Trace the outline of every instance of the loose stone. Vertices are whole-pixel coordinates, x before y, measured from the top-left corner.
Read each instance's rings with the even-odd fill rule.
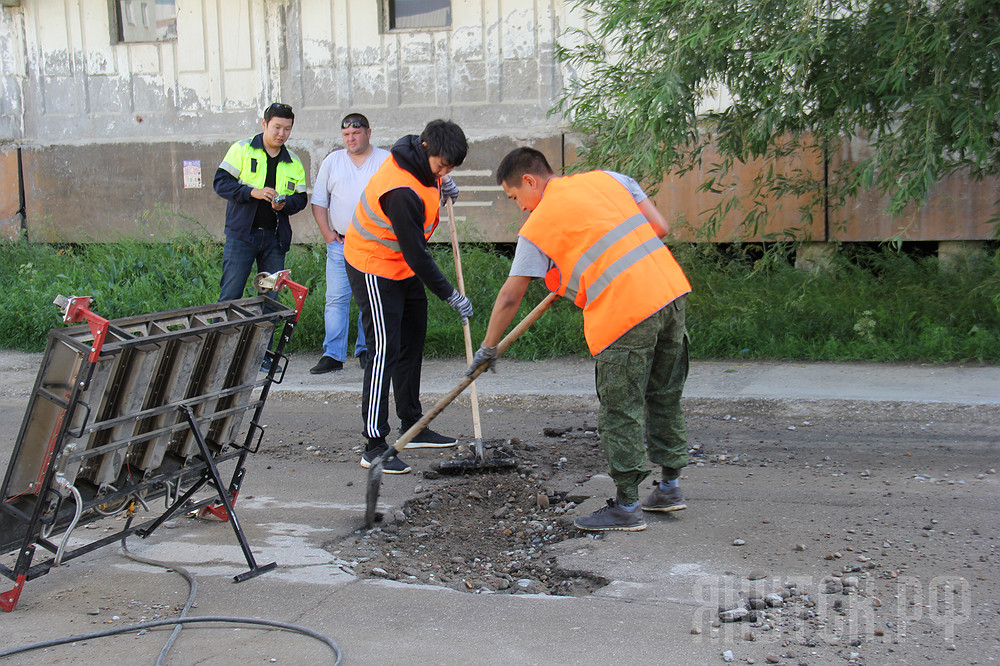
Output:
[[[749,614],[749,610],[742,608],[737,608],[729,610],[723,611],[719,613],[719,619],[723,622],[730,623],[735,622],[739,622],[747,618]]]

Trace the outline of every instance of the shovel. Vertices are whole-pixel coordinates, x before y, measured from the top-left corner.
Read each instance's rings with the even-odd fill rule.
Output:
[[[489,364],[485,363],[474,369],[471,375],[467,375],[447,394],[443,397],[416,423],[412,426],[384,453],[373,461],[368,471],[366,517],[366,528],[374,527],[379,492],[384,463],[391,455],[397,454],[460,394],[486,370]],[[498,356],[502,355],[528,328],[536,322],[559,296],[552,292],[544,299],[498,343]]]
[[[472,410],[475,441],[473,445],[476,463],[483,464],[485,459],[479,408],[478,393],[476,383],[472,382],[470,390],[470,399]],[[452,200],[448,197],[446,204],[457,279],[459,292],[464,296],[465,292],[464,280],[461,262],[460,252]],[[473,359],[471,332],[468,319],[463,319],[463,327],[465,350],[467,362],[471,367]]]

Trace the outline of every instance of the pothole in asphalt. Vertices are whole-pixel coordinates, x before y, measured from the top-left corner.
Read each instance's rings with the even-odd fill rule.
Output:
[[[586,498],[558,488],[575,485],[601,469],[605,459],[594,434],[582,431],[583,445],[565,446],[568,431],[558,433],[562,440],[558,446],[509,440],[488,443],[488,456],[493,448],[518,461],[518,471],[506,473],[482,473],[453,477],[427,472],[415,488],[416,496],[378,523],[373,530],[360,530],[340,543],[326,546],[340,558],[356,563],[353,570],[359,577],[376,577],[410,583],[440,585],[464,592],[514,594],[588,595],[608,583],[607,579],[585,572],[559,569],[550,546],[585,534],[574,528],[566,512]]]

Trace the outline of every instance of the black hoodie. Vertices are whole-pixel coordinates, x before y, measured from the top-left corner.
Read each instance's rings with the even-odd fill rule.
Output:
[[[405,261],[427,288],[442,300],[446,300],[455,290],[442,273],[428,252],[423,230],[429,221],[425,219],[424,204],[419,195],[410,188],[395,188],[381,195],[379,199],[382,209],[388,217],[396,236]],[[437,179],[432,172],[419,136],[407,135],[397,141],[390,151],[399,166],[413,175],[422,185],[438,187]]]

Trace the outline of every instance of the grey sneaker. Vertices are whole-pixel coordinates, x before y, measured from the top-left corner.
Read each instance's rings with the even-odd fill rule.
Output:
[[[657,484],[651,493],[642,503],[642,509],[646,511],[669,512],[682,510],[687,508],[679,487],[675,487],[668,491],[662,491]]]
[[[641,531],[647,527],[642,513],[638,510],[630,512],[625,510],[613,499],[609,499],[606,506],[586,516],[574,520],[574,526],[581,530],[592,531],[605,531],[609,530],[628,531]]]

